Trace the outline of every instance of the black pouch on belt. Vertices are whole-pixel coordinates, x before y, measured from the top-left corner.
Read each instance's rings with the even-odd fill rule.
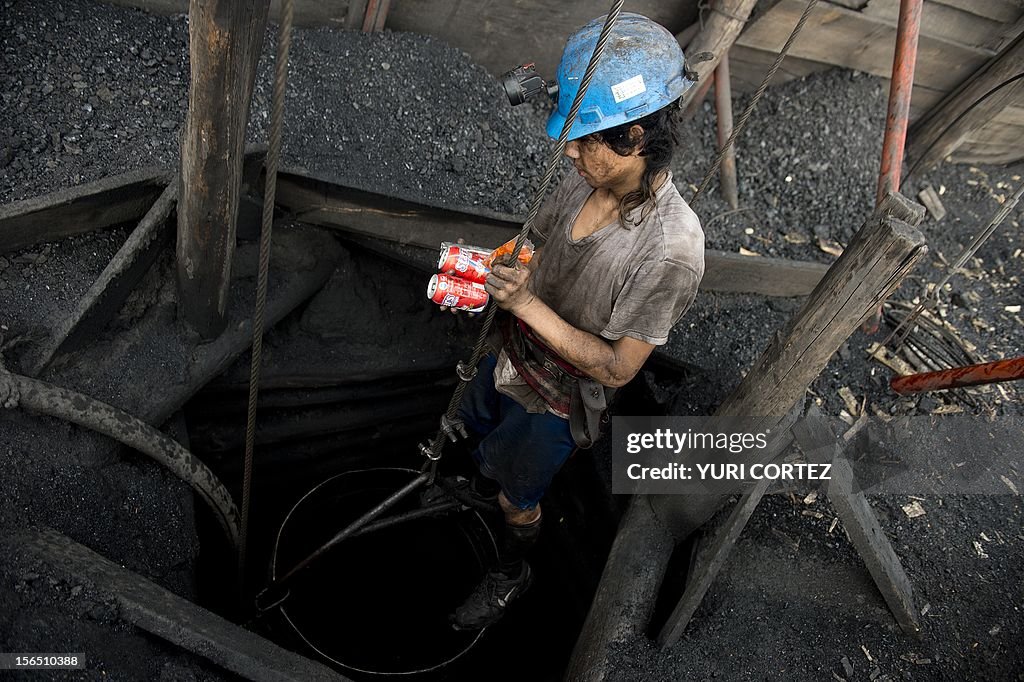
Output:
[[[582,449],[589,449],[601,435],[602,425],[606,420],[608,403],[614,391],[589,378],[577,377],[571,396],[569,417],[571,434],[578,447]]]

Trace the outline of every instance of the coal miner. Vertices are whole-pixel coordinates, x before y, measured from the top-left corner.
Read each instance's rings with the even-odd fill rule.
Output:
[[[541,245],[530,264],[494,265],[485,288],[502,311],[495,322],[501,333],[494,343],[494,353],[484,357],[462,403],[461,418],[481,440],[473,453],[481,475],[472,485],[476,496],[496,495],[505,519],[499,562],[451,617],[455,628],[481,629],[500,619],[508,605],[529,588],[533,577],[525,556],[539,535],[542,513],[540,502],[557,471],[577,447],[589,447],[597,431],[610,392],[632,380],[656,346],[667,343],[669,333],[694,300],[704,269],[704,238],[700,222],[674,186],[670,165],[678,141],[674,128],[680,97],[691,84],[677,40],[669,31],[641,15],[623,13],[617,21],[570,132],[564,154],[575,168],[546,201],[534,224],[535,238]],[[557,71],[557,106],[547,122],[547,134],[555,139],[561,131],[604,22],[603,16],[587,24],[569,37]]]

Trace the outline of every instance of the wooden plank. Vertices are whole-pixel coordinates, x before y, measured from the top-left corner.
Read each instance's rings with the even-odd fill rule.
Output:
[[[699,551],[683,594],[658,634],[657,643],[662,648],[669,647],[678,642],[689,622],[726,561],[747,522],[772,482],[768,479],[761,479],[742,495],[727,519],[712,531],[710,540]],[[758,457],[758,462],[766,463],[776,460],[794,443],[790,428],[802,415],[802,404],[797,404],[775,430],[775,434],[765,452]]]
[[[143,216],[167,185],[174,173],[165,168],[147,168],[106,178],[42,196],[0,205],[0,254],[25,248],[41,242],[51,241],[137,220]]]
[[[954,163],[1008,164],[1024,157],[1024,119],[1020,115],[1024,110],[1009,105],[991,121],[981,128],[971,132],[957,150],[951,153],[950,157]]]
[[[49,382],[88,394],[155,425],[161,424],[213,378],[223,373],[251,344],[252,300],[258,251],[258,244],[245,243],[238,246],[232,284],[232,304],[228,311],[229,324],[225,332],[209,343],[196,344],[195,335],[186,331],[175,319],[174,281],[161,282],[157,302],[129,327],[111,338],[97,339],[82,349],[55,359],[41,376]],[[317,228],[298,226],[276,226],[270,264],[270,279],[264,332],[320,290],[331,275],[344,251],[331,234]],[[138,357],[145,357],[147,362],[139,363]]]
[[[703,83],[712,81],[713,74],[722,58],[727,54],[746,24],[747,19],[756,4],[756,0],[716,0],[712,5],[712,9],[705,18],[703,29],[695,36],[689,45],[688,50],[691,55],[707,52],[712,53],[712,59],[689,65],[698,75],[698,82]],[[685,109],[698,97],[699,87],[693,87],[681,97],[681,106]]]
[[[964,10],[935,2],[925,1],[923,7],[920,29],[920,35],[975,47],[994,52],[999,49],[1005,24]],[[895,25],[898,19],[900,0],[871,0],[862,11],[863,14]]]
[[[283,172],[278,177],[277,202],[293,212],[295,218],[304,222],[336,228],[363,236],[436,251],[442,242],[462,238],[468,243],[486,247],[494,247],[514,237],[521,227],[517,224],[454,211],[433,208],[347,188],[293,173]],[[750,257],[708,249],[705,253],[706,271],[700,287],[705,290],[739,293],[756,293],[773,296],[801,296],[811,293],[829,267],[823,264],[764,257]]]
[[[177,181],[168,186],[80,301],[71,315],[61,320],[55,330],[39,348],[31,353],[28,363],[31,375],[38,375],[56,355],[82,346],[101,330],[117,314],[128,295],[152,264],[173,233],[168,227],[168,219],[174,212],[178,195]]]
[[[771,481],[764,477],[742,496],[725,522],[715,530],[706,547],[698,555],[694,574],[688,581],[682,597],[676,605],[658,636],[657,642],[660,647],[670,646],[678,641],[720,571],[753,512],[761,500]]]
[[[1024,11],[1024,7],[1016,0],[929,0],[929,3],[936,3],[957,9],[999,22],[1008,23],[1017,20]]]
[[[724,417],[741,416],[757,418],[751,428],[772,428],[788,413],[839,347],[896,288],[927,250],[924,237],[918,230],[893,216],[876,214],[869,218],[787,326],[784,333],[778,332],[740,384],[718,409],[715,415]],[[717,510],[709,502],[697,503],[692,496],[661,496],[652,503],[663,518],[679,519],[676,529],[681,534],[692,532]],[[893,205],[896,211],[905,203],[908,211],[913,201],[893,202],[887,198],[882,206]],[[915,215],[925,210],[918,206]]]
[[[471,2],[464,0],[433,0],[425,1],[392,2],[387,24],[389,29],[430,35],[470,54],[475,62],[496,76],[524,62],[535,62],[539,73],[547,78],[554,78],[563,48],[569,35],[588,22],[607,13],[611,4],[605,0],[581,0],[553,3],[549,0],[515,0],[511,2]],[[697,2],[667,2],[663,0],[630,0],[623,10],[638,13],[672,30],[680,30],[697,20]]]
[[[884,78],[891,77],[896,38],[896,25],[839,6],[820,3],[812,12],[805,27],[791,48],[790,54],[799,58],[859,70]],[[991,52],[936,38],[922,36],[919,41],[915,83],[940,91],[947,91],[957,86],[984,64]],[[781,0],[778,4],[744,32],[737,42],[744,46],[779,53],[807,4],[801,0]]]
[[[700,288],[704,290],[735,293],[758,293],[771,296],[802,296],[810,294],[828,271],[829,266],[821,263],[804,262],[777,258],[744,256],[739,254],[707,250],[705,254],[705,273]]]
[[[831,462],[831,479],[828,489],[828,496],[847,533],[903,631],[911,635],[920,631],[920,624],[910,581],[891,543],[880,526],[863,493],[855,490],[855,477],[850,461],[842,456],[842,450],[823,415],[815,406],[808,413],[806,418],[797,422],[792,428],[795,439],[809,460]]]
[[[269,0],[241,3],[224,0],[191,0],[189,15],[189,51],[191,70],[189,101],[181,147],[181,195],[177,215],[177,274],[181,305],[179,316],[204,339],[215,338],[225,327],[242,178],[243,156],[252,89],[267,22]]]
[[[732,79],[734,90],[741,92],[754,92],[759,86],[775,57],[776,53],[749,47],[742,44],[741,37],[729,52]],[[831,64],[806,60],[788,55],[769,84],[777,85],[833,68]]]
[[[620,525],[604,568],[598,588],[571,656],[564,678],[573,682],[604,682],[609,679],[606,658],[609,647],[642,637],[652,614],[658,591],[664,577],[675,543],[671,533],[653,512],[647,496],[635,495],[632,499]]]
[[[911,128],[908,134],[907,155],[908,173],[923,173],[958,148],[968,134],[986,124],[1006,106],[1024,95],[1024,79],[1018,79],[1008,85],[999,87],[1024,73],[1024,35],[1021,35],[981,69],[964,85],[952,92],[929,113]]]
[[[87,581],[117,602],[119,615],[128,622],[245,679],[269,682],[316,680],[345,682],[346,678],[323,665],[280,647],[272,642],[221,617],[120,566],[52,529],[20,530],[3,540],[7,555],[26,554],[52,567],[69,578]]]

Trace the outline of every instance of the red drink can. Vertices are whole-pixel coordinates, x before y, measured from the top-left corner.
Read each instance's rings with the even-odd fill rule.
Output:
[[[427,294],[429,299],[439,305],[470,312],[479,312],[483,310],[489,299],[489,295],[482,284],[443,274],[433,275],[428,285]]]
[[[483,284],[491,270],[484,263],[485,259],[490,257],[492,251],[478,247],[448,242],[442,242],[438,264],[438,269],[441,273],[458,277],[473,282]]]

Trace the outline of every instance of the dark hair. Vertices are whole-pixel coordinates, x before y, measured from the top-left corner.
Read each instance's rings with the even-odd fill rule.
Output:
[[[641,156],[646,160],[646,167],[642,176],[640,188],[624,195],[619,205],[619,215],[622,226],[628,228],[643,221],[655,207],[654,184],[659,176],[670,166],[674,151],[679,142],[675,124],[679,105],[679,99],[670,104],[641,118],[585,136],[583,140],[603,143],[620,156],[629,156],[639,147]],[[639,207],[643,207],[639,219],[634,222],[628,219],[629,213]],[[640,126],[644,132],[638,139],[632,139],[630,133],[633,126]]]

